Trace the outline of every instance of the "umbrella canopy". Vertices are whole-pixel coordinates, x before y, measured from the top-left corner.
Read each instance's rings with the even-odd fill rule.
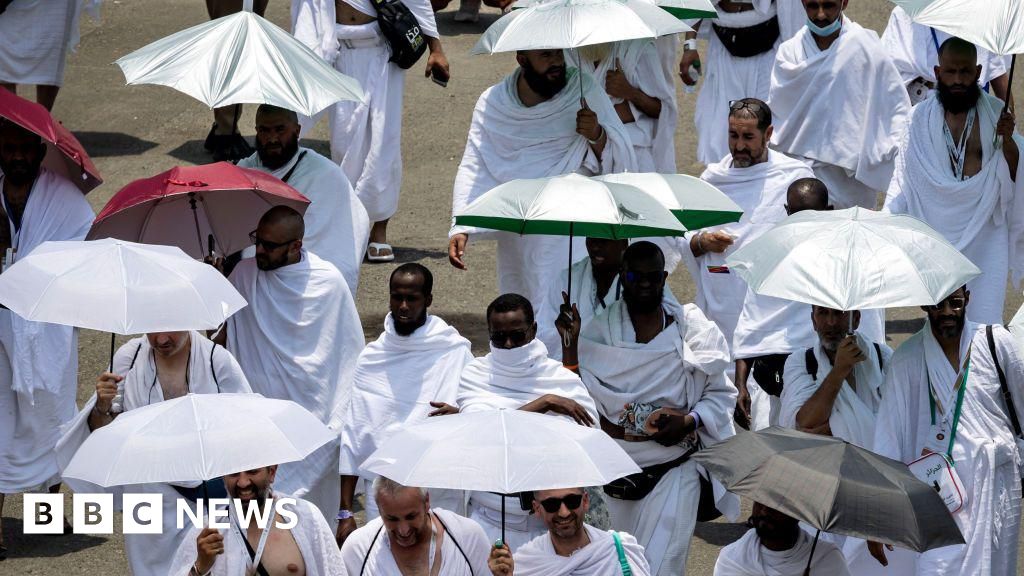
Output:
[[[565,49],[588,45],[642,38],[653,38],[670,34],[692,31],[692,28],[650,2],[643,0],[549,0],[532,4],[526,8],[513,11],[501,17],[486,30],[472,50],[472,54],[479,54],[540,49]]]
[[[67,129],[52,117],[49,111],[43,106],[20,97],[12,92],[0,89],[0,117],[40,136],[47,147],[47,152],[43,162],[43,166],[66,177],[78,187],[84,194],[99,186],[102,182],[99,172],[76,137]]]
[[[1022,306],[1013,317],[1007,327],[1017,342],[1021,353],[1024,354],[1024,306]]]
[[[548,178],[513,180],[492,189],[467,206],[462,213],[455,216],[455,224],[513,232],[519,234],[539,234],[617,239],[657,236],[680,236],[686,231],[673,214],[656,199],[639,189],[629,185],[600,181],[575,174]]]
[[[982,272],[941,235],[916,218],[856,208],[831,211],[804,211],[793,215],[727,257],[726,265],[742,277],[756,293],[842,310],[868,309],[905,306],[934,305]]]
[[[274,176],[258,170],[242,168],[227,162],[198,166],[180,166],[152,177],[131,182],[112,197],[97,217],[86,239],[114,238],[149,244],[176,246],[194,258],[201,259],[209,253],[208,235],[212,235],[220,254],[231,254],[251,245],[249,234],[266,211],[277,205],[286,205],[304,214],[310,201],[294,189]]]
[[[688,230],[710,227],[739,221],[742,216],[742,209],[732,200],[717,188],[699,178],[683,174],[633,173],[618,173],[593,177],[601,181],[630,185],[642,190],[655,198],[671,211]]]
[[[228,317],[246,305],[245,301],[229,282],[213,267],[190,258],[176,247],[146,245],[111,239],[91,241],[54,241],[43,243],[0,275],[0,303],[27,320],[59,324],[123,334],[216,328]]]
[[[212,108],[245,103],[258,104],[267,103],[310,116],[341,100],[363,101],[363,93],[357,81],[341,74],[294,37],[272,23],[249,11],[242,11],[182,31],[157,41],[117,60],[129,84],[157,84],[172,87],[199,100]]]
[[[182,482],[203,481],[246,470],[301,460],[323,445],[334,440],[337,435],[301,406],[291,401],[265,398],[258,394],[225,394],[193,394],[143,407],[121,414],[110,424],[92,432],[75,454],[63,472],[65,476],[105,487],[158,482]]]
[[[1004,55],[1024,53],[1024,3],[1019,0],[909,0],[889,0],[894,4],[903,8],[914,21],[940,30],[973,43],[994,53]]]
[[[563,418],[515,410],[500,410],[436,417],[403,429],[386,440],[362,465],[361,470],[386,477],[406,486],[499,492],[504,494],[536,490],[598,486],[640,471],[630,457],[609,437],[599,429],[582,426]]]
[[[741,431],[734,437],[696,453],[692,458],[706,468],[730,491],[775,509],[826,532],[853,536],[899,546],[922,552],[933,548],[964,543],[963,536],[942,500],[933,488],[918,480],[903,463],[886,458],[833,437],[814,435],[776,426],[754,433]]]
[[[710,0],[643,0],[660,7],[674,16],[679,19],[690,19],[717,18],[717,10]],[[549,0],[518,0],[510,7],[513,9],[523,9]]]

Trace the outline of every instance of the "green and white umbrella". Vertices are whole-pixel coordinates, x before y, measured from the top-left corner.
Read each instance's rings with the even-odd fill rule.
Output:
[[[522,235],[529,234],[564,236],[579,236],[608,239],[625,239],[641,237],[680,236],[687,231],[673,213],[654,197],[633,186],[611,182],[605,182],[575,174],[548,178],[513,180],[492,189],[472,202],[460,213],[455,215],[455,224],[510,232]],[[571,289],[572,246],[570,241],[569,252],[569,286]]]
[[[742,208],[717,188],[699,178],[683,174],[633,173],[618,173],[599,176],[593,178],[601,181],[628,185],[636,187],[651,195],[669,209],[688,230],[692,230],[731,223],[740,221],[742,214]]]
[[[661,8],[680,20],[709,18],[717,18],[717,12],[713,3],[709,0],[643,0],[661,7]],[[552,1],[550,0],[518,0],[510,6],[513,10],[527,8],[543,2]]]

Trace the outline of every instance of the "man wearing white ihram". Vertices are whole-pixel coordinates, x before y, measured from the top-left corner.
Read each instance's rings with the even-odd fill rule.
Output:
[[[251,393],[250,386],[238,363],[228,351],[195,331],[153,333],[130,340],[115,352],[112,370],[98,377],[95,394],[86,403],[75,420],[65,427],[63,435],[56,448],[58,460],[62,469],[66,468],[77,450],[93,431],[112,422],[120,413],[191,394]],[[159,534],[125,534],[125,552],[133,576],[165,576],[170,573],[174,556],[188,529],[176,529],[177,500],[182,497],[193,499],[200,493],[198,489],[159,483],[121,487],[105,490],[93,485],[83,485],[77,480],[68,480],[69,486],[77,492],[114,492],[116,505],[120,505],[119,496],[123,493],[157,493],[163,497],[163,528]],[[121,410],[114,412],[114,404],[117,396],[122,396]]]
[[[806,26],[779,47],[772,75],[768,101],[776,117],[772,148],[809,162],[817,178],[826,184],[833,204],[839,209],[855,206],[875,209],[878,193],[886,189],[891,178],[899,139],[908,120],[911,107],[902,79],[874,31],[863,28],[842,14],[849,0],[802,0],[807,17]]]
[[[372,0],[296,0],[291,3],[292,33],[339,71],[356,79],[364,91],[365,102],[342,101],[329,108],[332,159],[341,165],[366,209],[372,224],[366,255],[371,262],[394,261],[394,253],[386,238],[388,220],[397,212],[401,182],[401,130],[405,71],[389,60],[391,52],[381,32]],[[429,49],[425,74],[444,84],[450,79],[448,62],[443,50],[431,5],[428,0],[401,0],[416,19]]]
[[[982,270],[982,274],[967,284],[976,300],[967,313],[972,321],[1001,325],[1008,273],[1014,284],[1019,284],[1024,273],[1024,176],[1020,150],[1024,142],[1014,129],[1015,119],[1012,112],[1003,112],[1003,102],[981,90],[976,46],[952,37],[940,46],[939,64],[935,73],[938,78],[934,94],[914,108],[909,126],[901,141],[895,172],[887,193],[885,207],[889,212],[914,215],[936,230]]]
[[[332,429],[339,430],[350,393],[355,362],[364,345],[362,329],[354,300],[342,275],[334,266],[302,247],[304,228],[301,215],[289,207],[276,206],[263,215],[254,234],[256,257],[241,261],[228,278],[249,304],[225,323],[227,347],[237,358],[254,391],[270,398],[292,400],[311,412]],[[340,503],[339,442],[330,442],[300,461],[281,465],[277,485],[283,492],[306,499],[319,508],[325,518],[335,519]]]
[[[606,93],[586,74],[574,67],[568,68],[562,50],[532,50],[517,52],[516,57],[519,67],[498,84],[485,90],[476,103],[464,153],[454,183],[452,208],[455,215],[492,188],[515,179],[552,177],[572,173],[591,175],[636,171],[636,157],[627,132]],[[563,237],[536,235],[522,235],[454,225],[449,233],[449,262],[462,270],[467,269],[466,253],[471,239],[497,239],[496,261],[499,292],[522,294],[538,311],[547,306],[548,286],[565,267],[569,240]],[[580,259],[586,255],[583,238],[575,238],[573,246]],[[581,80],[583,95],[581,107]]]

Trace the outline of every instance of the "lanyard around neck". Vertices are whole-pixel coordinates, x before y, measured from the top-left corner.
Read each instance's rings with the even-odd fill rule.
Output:
[[[265,504],[271,506],[270,515],[258,541],[258,545],[252,558],[252,565],[259,571],[260,562],[270,531],[276,519],[273,500],[269,496]],[[244,543],[248,541],[246,532],[242,530],[237,518],[234,514],[230,514],[234,525]],[[253,501],[250,506],[255,504]]]
[[[947,449],[947,455],[952,464],[953,458],[952,454],[956,435],[962,411],[962,406],[966,390],[971,363],[971,349],[969,348],[963,370],[956,383],[957,392],[957,396],[950,433],[949,443]],[[929,403],[931,418],[931,425],[935,427],[936,421],[936,407],[935,392],[931,385],[930,376],[928,377],[929,393]]]

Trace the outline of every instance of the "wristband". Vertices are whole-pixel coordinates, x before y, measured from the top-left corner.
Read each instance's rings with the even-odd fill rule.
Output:
[[[592,140],[588,139],[588,143],[592,145],[597,145],[605,135],[605,131],[603,127],[604,126],[599,125],[600,130],[599,135],[596,139]]]
[[[577,370],[579,368],[579,364],[573,364],[571,365],[563,364],[563,368],[573,371]]]
[[[354,514],[350,510],[344,509],[339,509],[336,520],[345,520],[349,519],[354,518]]]
[[[702,254],[706,254],[707,252],[703,246],[701,238],[702,238],[703,232],[698,232],[696,236],[696,240],[698,249]]]
[[[190,576],[209,576],[212,571],[212,567],[205,572],[200,572],[194,563],[190,572]]]
[[[683,47],[684,51],[692,50],[697,51],[697,39],[688,39],[683,42]]]

